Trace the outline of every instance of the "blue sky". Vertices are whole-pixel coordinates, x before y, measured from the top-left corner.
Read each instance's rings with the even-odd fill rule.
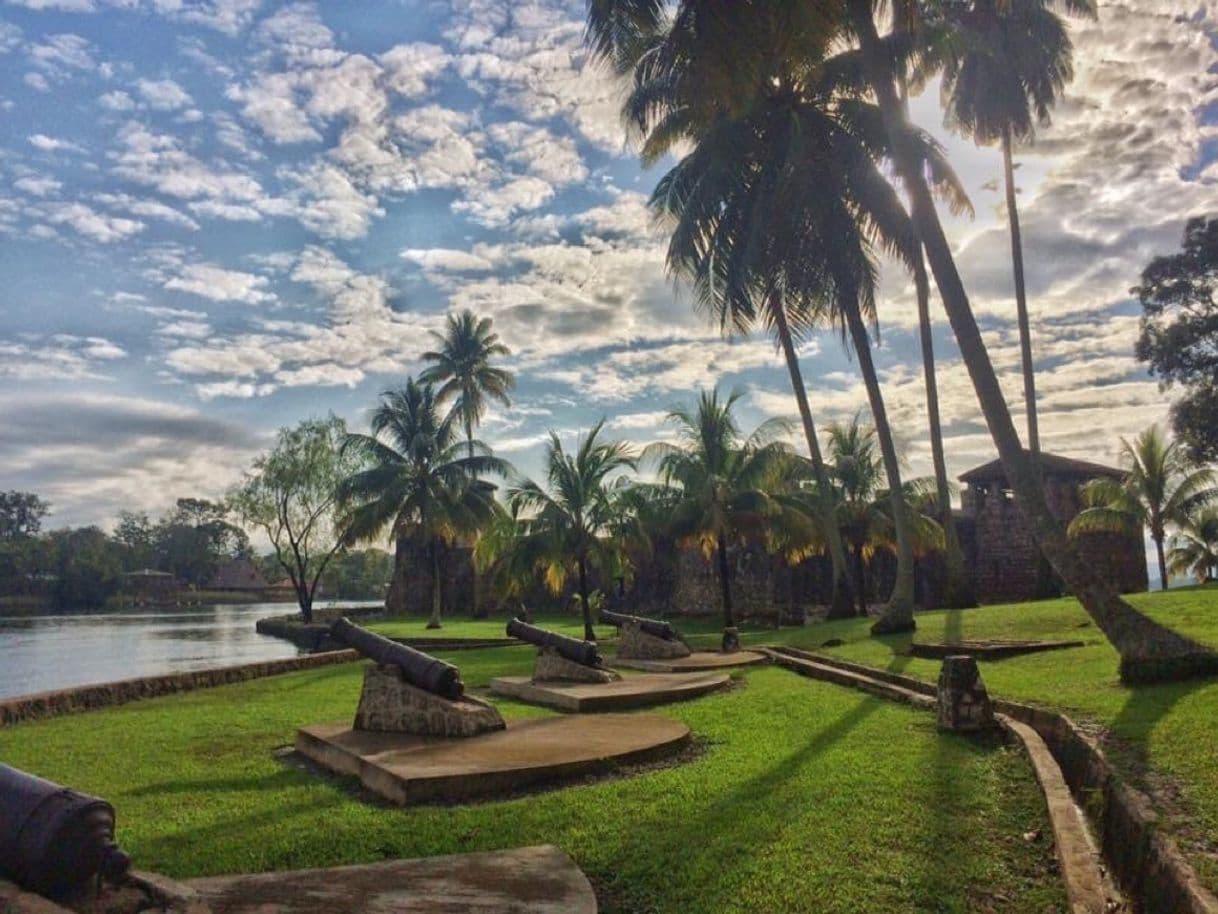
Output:
[[[585,63],[580,2],[278,3],[260,0],[8,0],[0,16],[0,487],[38,490],[54,504],[53,524],[109,523],[122,507],[159,512],[180,495],[220,496],[282,425],[332,410],[359,427],[378,392],[419,370],[418,356],[450,307],[470,307],[494,317],[521,380],[513,408],[490,416],[482,435],[525,471],[534,471],[547,428],[569,437],[604,415],[615,433],[642,443],[663,435],[663,411],[713,383],[744,387],[746,421],[794,413],[786,377],[770,341],[720,339],[663,273],[663,243],[644,206],[662,167],[642,172],[617,121],[617,86]],[[1138,312],[1127,293],[1148,257],[1174,249],[1187,216],[1218,209],[1218,166],[1214,165],[1215,3],[1131,1],[1100,6],[1100,19],[1074,26],[1077,78],[1034,147],[1020,152],[1019,179],[1046,448],[1090,459],[1114,460],[1120,439],[1165,416],[1165,399],[1131,356]],[[1019,392],[1005,216],[1000,209],[998,154],[944,134],[934,87],[915,103],[915,118],[941,135],[976,204],[976,218],[948,220],[965,279],[1012,398]],[[911,292],[903,277],[889,269],[884,285],[880,363],[911,474],[930,470]],[[937,339],[950,468],[956,473],[993,456],[967,380],[941,320]],[[832,335],[810,341],[803,352],[813,408],[823,422],[867,407],[855,368]]]

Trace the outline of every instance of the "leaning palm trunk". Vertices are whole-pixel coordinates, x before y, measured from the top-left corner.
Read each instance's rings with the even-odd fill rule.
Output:
[[[739,637],[734,618],[730,584],[730,568],[728,560],[727,544],[724,535],[720,533],[717,540],[717,556],[724,620],[724,629],[721,644],[721,649],[725,654],[739,650]]]
[[[829,480],[820,449],[808,400],[783,303],[776,299],[771,303],[778,333],[796,399],[817,485],[821,493],[829,492]],[[845,550],[840,531],[830,509],[824,511],[820,519],[830,556],[833,578],[830,602],[827,617],[831,619],[846,618],[853,614],[852,596]]]
[[[437,629],[442,627],[441,616],[441,606],[442,602],[441,585],[442,580],[437,539],[433,537],[429,548],[431,563],[431,588],[432,606],[430,618],[426,626],[427,629]]]
[[[914,563],[910,528],[896,452],[878,378],[872,358],[868,333],[858,308],[853,305],[844,309],[845,317],[864,381],[887,477],[897,549],[897,567],[893,590],[879,618],[871,627],[872,634],[880,635],[914,630]]]
[[[1021,233],[1018,215],[1012,156],[1012,140],[1010,128],[1003,133],[1002,144],[1006,197],[1012,252],[1012,260],[1019,332],[1025,403],[1027,418],[1029,449],[1035,454],[1040,451],[1035,383],[1029,320],[1027,307]]]
[[[1152,535],[1156,548],[1158,566],[1160,574],[1160,589],[1164,591],[1168,590],[1168,571],[1165,557],[1164,540],[1164,534],[1161,532],[1157,532]]]
[[[1061,524],[1049,511],[1035,466],[1023,450],[948,244],[933,205],[930,189],[915,157],[906,149],[906,127],[885,56],[872,16],[871,0],[848,0],[850,19],[861,46],[867,77],[876,95],[893,148],[894,164],[911,196],[913,218],[924,245],[952,327],[1006,475],[1039,547],[1120,655],[1120,676],[1127,682],[1158,681],[1218,673],[1218,654],[1148,619],[1123,600],[1084,564]]]
[[[951,498],[946,469],[935,367],[932,332],[929,309],[929,281],[920,249],[913,265],[927,405],[929,432],[935,478],[938,518],[944,532],[944,562],[945,580],[943,603],[948,608],[962,608],[975,606],[976,602],[966,571],[959,537],[952,514]]]

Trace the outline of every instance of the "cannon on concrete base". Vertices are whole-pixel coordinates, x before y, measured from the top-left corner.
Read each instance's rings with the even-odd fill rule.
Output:
[[[505,628],[508,635],[536,646],[538,651],[533,678],[533,682],[580,682],[601,683],[617,681],[621,677],[615,672],[606,668],[595,644],[539,628],[518,619],[511,619]]]

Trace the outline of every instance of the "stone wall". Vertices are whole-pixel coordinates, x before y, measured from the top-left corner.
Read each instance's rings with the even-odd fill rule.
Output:
[[[204,670],[139,678],[40,693],[0,701],[0,726],[7,726],[22,722],[121,704],[141,699],[211,687],[357,660],[359,656],[354,650],[339,650],[325,653]]]
[[[431,558],[426,544],[402,536],[396,543],[394,573],[386,598],[386,607],[389,615],[430,615],[432,607],[432,573]],[[439,547],[441,587],[441,605],[443,613],[469,613],[472,609],[474,600],[472,550],[469,546],[444,544]]]

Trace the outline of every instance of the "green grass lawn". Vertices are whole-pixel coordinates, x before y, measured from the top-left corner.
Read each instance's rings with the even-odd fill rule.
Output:
[[[981,663],[983,679],[992,695],[1063,709],[1079,720],[1094,722],[1111,733],[1107,752],[1123,771],[1150,791],[1165,815],[1164,824],[1176,832],[1202,878],[1211,889],[1218,889],[1218,708],[1218,679],[1155,686],[1125,687],[1117,679],[1117,655],[1074,599],[919,614],[916,640],[928,642],[968,638],[1085,640],[1086,647]],[[934,681],[940,662],[903,656],[910,637],[870,638],[863,619],[814,625],[780,640],[811,649],[834,637],[847,642],[825,653]],[[1218,649],[1218,588],[1206,587],[1132,596],[1132,602],[1154,619]]]
[[[768,667],[750,669],[732,691],[662,709],[690,724],[705,748],[694,759],[678,766],[480,805],[399,809],[361,802],[346,783],[323,779],[279,763],[272,753],[291,742],[297,725],[352,716],[363,666],[349,664],[147,701],[0,730],[0,759],[105,797],[118,809],[121,839],[140,867],[179,876],[294,868],[550,843],[567,850],[593,881],[605,912],[1048,912],[1066,909],[1048,840],[1026,843],[1023,833],[1048,827],[1041,797],[1023,755],[1001,745],[937,733],[932,715]],[[516,647],[454,653],[469,686],[482,686],[491,675],[527,672],[533,651]],[[501,702],[508,717],[545,713],[518,703]]]

